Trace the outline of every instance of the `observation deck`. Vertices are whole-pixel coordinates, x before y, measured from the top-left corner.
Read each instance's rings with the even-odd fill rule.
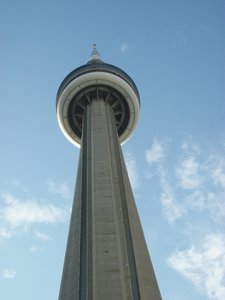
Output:
[[[137,87],[129,75],[119,68],[113,65],[102,62],[94,44],[94,48],[88,63],[77,68],[70,73],[62,82],[58,90],[56,102],[57,116],[59,125],[62,131],[68,140],[79,148],[81,144],[83,117],[87,106],[93,102],[100,99],[111,106],[114,114],[119,140],[121,144],[125,143],[129,138],[133,132],[136,126],[139,114],[140,99]]]

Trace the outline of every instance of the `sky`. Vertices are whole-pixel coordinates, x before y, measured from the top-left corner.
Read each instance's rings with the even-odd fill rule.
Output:
[[[138,209],[163,300],[225,300],[225,155],[224,107],[225,91],[225,2],[221,0],[156,0],[130,1],[53,0],[26,1],[0,0],[0,35],[1,39],[0,56],[0,135],[1,139],[0,156],[0,288],[1,300],[55,300],[58,296],[64,259],[79,152],[62,134],[57,123],[55,101],[58,87],[67,74],[77,67],[87,62],[94,42],[104,62],[118,66],[130,75],[138,87],[141,99],[140,118],[135,132],[123,149]]]

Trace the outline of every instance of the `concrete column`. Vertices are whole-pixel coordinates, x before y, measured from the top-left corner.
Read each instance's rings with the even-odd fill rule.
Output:
[[[145,300],[160,300],[161,298],[140,222],[126,169],[122,152],[118,139],[114,115],[111,107],[101,99],[94,100],[87,106],[83,122],[82,141],[75,194],[66,254],[62,279],[59,300],[118,300],[122,299]]]

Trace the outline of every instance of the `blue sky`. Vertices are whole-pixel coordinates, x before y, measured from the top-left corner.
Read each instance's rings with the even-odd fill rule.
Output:
[[[0,34],[1,38],[0,59],[0,112],[0,134],[1,138],[0,159],[0,285],[1,300],[55,300],[58,296],[66,244],[79,150],[66,140],[58,127],[55,109],[55,99],[58,87],[66,75],[75,68],[87,62],[92,46],[95,41],[103,60],[124,69],[137,84],[141,98],[141,113],[137,128],[133,136],[123,147],[136,200],[163,300],[186,300],[225,299],[225,236],[224,231],[225,219],[225,159],[224,154],[225,142],[224,125],[225,115],[224,106],[225,58],[225,2],[221,0],[97,1],[11,1],[1,0],[0,5]]]

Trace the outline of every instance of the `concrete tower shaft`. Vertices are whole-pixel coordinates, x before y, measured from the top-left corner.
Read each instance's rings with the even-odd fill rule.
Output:
[[[121,143],[125,142],[131,135],[136,125],[139,112],[139,96],[137,88],[131,78],[124,72],[116,67],[103,63],[95,49],[88,64],[77,69],[70,73],[62,83],[57,94],[57,113],[59,124],[65,136],[74,144],[80,147],[80,156],[69,233],[59,296],[59,300],[162,300],[140,222],[122,152]]]
[[[59,300],[70,300],[75,299],[84,300],[113,300],[130,299],[137,300],[141,299],[152,300],[161,299],[156,280],[139,219],[127,173],[114,119],[114,113],[110,105],[101,99],[92,101],[85,111],[83,123],[83,131],[76,187],[67,247]]]

